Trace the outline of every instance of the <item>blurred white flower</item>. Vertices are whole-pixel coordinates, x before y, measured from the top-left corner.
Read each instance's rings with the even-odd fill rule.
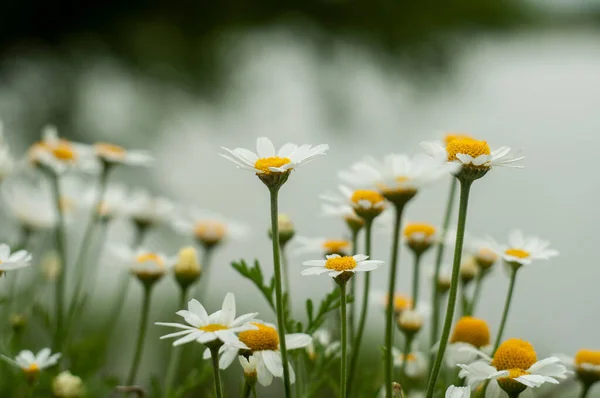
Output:
[[[491,335],[489,327],[485,320],[466,316],[459,319],[456,323],[450,337],[444,357],[447,366],[454,370],[458,364],[469,364],[478,359],[478,355],[473,350],[480,350],[489,356],[493,351],[493,347],[491,343]],[[433,350],[437,353],[437,343]]]
[[[141,188],[137,188],[130,192],[126,207],[123,209],[125,215],[129,217],[136,223],[143,226],[152,226],[168,222],[172,219],[172,213],[175,207],[171,201],[162,197],[156,197],[152,195],[147,191]]]
[[[27,375],[37,375],[40,371],[50,367],[56,365],[61,356],[60,353],[51,354],[50,348],[44,348],[35,356],[30,350],[24,350],[19,353],[14,360],[4,355],[0,355],[4,359],[9,363],[18,367],[24,371]]]
[[[0,277],[4,272],[8,271],[26,267],[31,265],[32,255],[25,250],[20,250],[16,252],[12,253],[10,247],[6,244],[2,243],[0,246]]]
[[[4,180],[7,176],[11,174],[14,168],[14,161],[10,153],[8,145],[4,139],[4,126],[1,120],[0,122],[0,181]]]
[[[406,361],[405,369],[406,375],[412,378],[420,378],[425,376],[427,372],[428,368],[428,364],[426,355],[421,352],[417,351],[412,352],[405,356],[401,351],[394,347],[392,347],[393,363],[395,367],[402,367],[405,361]]]
[[[128,150],[120,146],[113,144],[101,142],[93,144],[93,149],[95,154],[100,160],[109,164],[122,164],[136,166],[148,166],[155,160],[147,151],[139,150]]]
[[[142,248],[133,249],[125,245],[115,244],[108,247],[108,253],[111,258],[110,261],[117,261],[119,266],[125,266],[129,269],[131,273],[141,278],[161,278],[174,264],[176,259],[165,256],[164,254]]]
[[[247,226],[239,222],[228,219],[217,213],[192,207],[181,212],[175,216],[172,223],[175,230],[184,235],[193,237],[206,247],[212,247],[223,242],[226,238],[242,239],[247,235],[249,230]]]
[[[508,244],[502,246],[490,238],[490,243],[491,249],[508,263],[514,263],[522,265],[532,264],[533,260],[543,259],[545,260],[557,256],[560,252],[549,248],[550,243],[535,236],[525,236],[521,230],[513,230],[509,235]]]
[[[310,238],[302,236],[298,236],[295,240],[295,245],[298,245],[291,251],[295,255],[308,253],[326,255],[336,254],[343,255],[350,255],[352,252],[352,244],[349,240],[339,239],[315,238]]]
[[[21,224],[25,228],[35,231],[54,228],[57,219],[55,207],[54,207],[50,193],[46,186],[38,184],[32,184],[20,179],[12,178],[1,186],[1,190],[3,199],[9,211],[9,215]]]
[[[110,220],[127,214],[129,203],[128,192],[126,187],[124,184],[116,183],[110,183],[107,187],[102,199],[97,209],[98,216],[105,220]]]
[[[384,262],[379,260],[368,260],[368,256],[361,254],[357,254],[353,256],[341,256],[337,254],[334,254],[326,256],[326,260],[311,260],[303,262],[303,265],[309,267],[302,270],[301,275],[319,275],[327,272],[329,276],[335,278],[346,272],[354,273],[371,271],[376,269],[380,266],[384,264]]]
[[[328,202],[339,209],[346,209],[346,207],[351,207],[358,216],[368,215],[375,216],[380,214],[386,209],[386,203],[385,199],[381,194],[374,190],[362,189],[353,190],[346,186],[340,185],[338,188],[339,192],[328,192],[320,196],[321,199]]]
[[[446,390],[445,397],[446,398],[470,398],[471,396],[471,391],[469,387],[457,387],[453,385],[452,385]]]
[[[53,393],[56,398],[76,398],[83,397],[85,393],[83,382],[81,378],[73,375],[68,371],[63,371],[55,377],[52,383],[52,389]]]
[[[42,132],[42,140],[32,145],[28,152],[28,160],[35,165],[40,165],[45,167],[57,174],[61,174],[71,167],[87,168],[93,160],[91,148],[90,146],[69,141],[63,138],[59,138],[57,130],[54,126],[46,126]]]

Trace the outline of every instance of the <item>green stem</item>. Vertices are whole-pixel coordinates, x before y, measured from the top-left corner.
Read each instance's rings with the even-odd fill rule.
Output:
[[[214,385],[216,396],[218,398],[223,398],[222,385],[221,385],[219,365],[219,346],[215,346],[210,348],[212,365],[213,367]]]
[[[405,206],[395,205],[395,219],[393,233],[392,250],[391,254],[390,269],[388,284],[386,315],[385,344],[385,370],[384,368],[385,379],[386,397],[391,398],[393,394],[393,389],[392,385],[393,379],[393,355],[392,351],[394,338],[394,298],[396,287],[396,280],[399,258],[400,235],[403,210]]]
[[[339,283],[341,302],[340,306],[341,320],[341,357],[340,398],[346,398],[347,372],[347,326],[347,310],[346,289],[346,285],[347,281],[340,281]]]
[[[280,349],[282,360],[283,372],[285,391],[285,397],[288,398],[291,396],[291,388],[288,359],[285,338],[285,325],[282,280],[280,259],[281,260],[279,240],[278,221],[278,187],[271,187],[270,192],[271,218],[272,244],[274,269],[277,321]]]
[[[251,394],[252,390],[252,387],[250,383],[249,383],[247,379],[244,384],[244,385],[243,391],[241,397],[244,398],[249,398]]]
[[[516,268],[511,267],[510,283],[508,293],[506,299],[502,317],[496,340],[494,347],[494,353],[498,348],[501,343],[503,334],[505,327],[509,310],[510,308],[516,280],[517,270]]]
[[[405,340],[405,344],[403,354],[403,360],[401,370],[401,374],[406,377],[406,368],[408,360],[408,358],[411,352],[412,344],[414,337],[413,335],[407,335]]]
[[[355,378],[356,371],[366,320],[369,297],[370,281],[370,272],[366,272],[364,282],[362,306],[355,340],[353,342],[353,347],[351,351],[351,355],[347,381],[347,386],[346,391],[352,391],[352,385]],[[371,254],[371,240],[373,219],[365,219],[364,229],[365,227],[365,255],[370,256]]]
[[[593,384],[594,383],[583,383],[583,388],[581,392],[580,398],[585,398],[588,396],[589,392],[590,391]]]
[[[439,343],[439,347],[432,370],[430,375],[426,398],[432,398],[434,393],[436,384],[442,364],[444,354],[447,346],[452,324],[457,299],[459,276],[467,214],[468,201],[472,180],[460,179],[460,197],[458,221],[451,282],[445,319],[442,335]]]
[[[62,352],[62,345],[64,314],[64,303],[66,282],[66,278],[68,269],[68,265],[66,253],[66,230],[63,211],[61,204],[61,198],[59,178],[57,174],[50,174],[50,178],[52,186],[54,198],[54,202],[57,213],[57,222],[55,234],[56,246],[60,260],[61,268],[57,279],[55,293],[56,321],[56,327],[53,345],[55,352]]]
[[[257,391],[256,392],[256,387],[254,384],[252,387],[252,394],[253,398],[258,398]]]
[[[290,284],[289,279],[288,260],[286,250],[285,251],[286,245],[284,244],[283,243],[280,247],[281,253],[282,273],[284,285],[284,292],[288,294],[288,297],[290,304],[291,302]]]
[[[137,343],[132,364],[126,384],[129,385],[133,385],[138,371],[143,351],[146,334],[148,328],[147,326],[150,309],[152,288],[152,284],[144,285],[144,293],[142,309],[138,333]]]
[[[419,299],[420,272],[420,264],[422,256],[422,253],[415,253],[414,259],[413,272],[412,295],[413,309],[416,309],[418,305]]]
[[[438,283],[445,247],[445,241],[452,214],[458,181],[454,176],[452,180],[446,206],[442,228],[439,239],[435,260],[434,276],[432,283],[432,289],[433,295],[432,302],[433,308],[431,322],[431,346],[438,342],[439,328],[441,297],[438,287]],[[430,363],[433,364],[433,353],[432,355]]]
[[[473,296],[467,311],[466,311],[465,315],[469,316],[473,316],[476,306],[480,299],[482,286],[484,277],[485,276],[483,271],[481,271],[477,276],[475,288]]]
[[[168,394],[175,378],[180,360],[182,351],[177,347],[171,347],[168,356],[169,357],[165,380],[165,393]],[[180,291],[180,299],[177,308],[180,309],[186,308],[185,306],[187,299],[188,288],[181,288]]]
[[[203,245],[202,249],[202,253],[201,264],[203,273],[201,282],[196,284],[192,297],[197,298],[201,301],[205,301],[208,296],[208,288],[210,285],[210,278],[211,262],[214,246],[209,246]]]
[[[354,341],[355,337],[355,324],[356,302],[356,279],[354,276],[350,281],[350,293],[353,297],[350,305],[348,317],[349,329],[349,337],[350,341]],[[360,231],[352,230],[352,253],[353,255],[357,254],[358,232]]]

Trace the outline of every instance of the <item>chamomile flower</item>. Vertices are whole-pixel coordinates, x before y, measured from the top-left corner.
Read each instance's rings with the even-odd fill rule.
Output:
[[[85,390],[83,382],[81,378],[72,374],[68,371],[64,371],[57,375],[54,379],[52,383],[52,389],[53,393],[56,398],[79,398],[85,396]]]
[[[14,168],[14,161],[10,153],[9,148],[7,144],[4,139],[4,127],[2,122],[0,120],[0,181],[4,180],[8,175],[10,175]]]
[[[154,282],[160,279],[173,265],[175,260],[164,255],[164,254],[149,250],[144,248],[132,249],[124,245],[114,245],[109,248],[110,253],[113,255],[114,259],[124,264],[132,274],[139,278],[143,282]]]
[[[437,230],[434,225],[427,223],[422,223],[410,222],[405,225],[403,233],[405,242],[415,253],[421,254],[431,247],[435,243],[436,239]]]
[[[243,332],[257,329],[257,327],[250,323],[257,315],[257,313],[249,313],[236,317],[236,310],[235,297],[233,293],[228,293],[225,297],[221,310],[209,315],[203,306],[197,300],[193,299],[188,302],[188,309],[178,311],[177,315],[183,317],[187,324],[157,322],[156,325],[167,326],[177,328],[183,330],[162,336],[161,339],[180,337],[174,341],[173,346],[185,344],[193,341],[207,345],[218,341],[223,344],[240,349],[249,349],[247,345],[240,341],[237,334]]]
[[[585,385],[590,385],[599,381],[600,381],[600,351],[596,350],[582,349],[576,352],[575,357],[570,357],[566,355],[558,354],[554,356],[559,358],[563,364],[569,368],[574,370],[577,376],[582,382]]]
[[[396,321],[399,328],[405,335],[410,336],[414,335],[420,331],[423,326],[424,322],[424,318],[423,314],[416,310],[410,309],[406,309],[397,317]]]
[[[301,275],[319,275],[327,272],[329,276],[335,278],[345,273],[351,273],[372,271],[385,263],[383,261],[375,260],[368,260],[369,257],[365,255],[359,254],[352,256],[341,256],[336,254],[326,256],[326,260],[311,260],[303,262],[303,265],[308,267],[301,272]]]
[[[97,208],[97,215],[104,221],[109,221],[115,218],[123,215],[127,213],[128,205],[128,193],[124,184],[116,183],[112,183],[107,186],[102,199]]]
[[[310,344],[306,346],[306,351],[308,355],[309,359],[313,360],[313,361],[317,359],[318,353],[322,353],[325,357],[329,357],[333,355],[339,355],[340,350],[341,346],[339,341],[332,341],[332,336],[329,330],[325,329],[319,329],[313,333],[312,338]]]
[[[29,230],[34,231],[46,230],[54,227],[57,220],[56,211],[52,203],[52,199],[49,190],[44,186],[40,184],[30,184],[21,179],[12,179],[6,181],[1,187],[4,203],[9,211],[9,215],[17,221],[20,225]]]
[[[324,256],[335,254],[342,256],[351,254],[352,250],[352,244],[349,240],[339,239],[315,238],[310,238],[301,236],[297,236],[296,241],[299,246],[292,251],[296,255],[306,253],[311,253],[320,254]]]
[[[457,387],[453,385],[452,385],[446,390],[445,397],[446,398],[470,398],[471,396],[471,391],[469,387]]]
[[[138,188],[131,192],[125,209],[124,214],[132,219],[139,227],[151,227],[166,222],[171,219],[171,215],[174,208],[173,202],[165,198],[153,196],[148,191]]]
[[[487,393],[491,393],[499,387],[507,393],[513,395],[521,393],[528,388],[536,388],[546,383],[559,384],[558,379],[565,379],[569,371],[560,362],[559,358],[551,357],[538,361],[536,352],[530,343],[520,339],[510,339],[503,342],[496,351],[493,358],[478,350],[471,350],[482,357],[483,361],[476,361],[470,364],[458,364],[461,369],[459,376],[466,378],[469,385],[473,387],[487,380],[491,380]]]
[[[394,307],[394,312],[397,317],[401,315],[404,311],[413,309],[413,302],[410,296],[404,294],[396,291],[392,300],[392,304]],[[389,298],[387,293],[379,292],[374,292],[370,294],[370,299],[385,310],[390,302]]]
[[[0,246],[0,277],[4,272],[26,267],[31,265],[32,255],[24,250],[20,250],[16,252],[12,253],[10,247],[6,244],[2,243]]]
[[[239,340],[250,349],[242,349],[229,345],[225,345],[221,347],[220,352],[222,353],[219,364],[221,369],[227,368],[238,355],[247,356],[255,356],[258,360],[256,368],[258,380],[261,385],[266,386],[271,384],[273,377],[279,378],[283,377],[283,367],[280,349],[279,335],[274,325],[260,321],[255,321],[251,323],[256,327],[252,330],[243,331],[239,335]],[[285,342],[287,351],[303,348],[309,345],[312,339],[309,335],[301,333],[285,334]],[[290,363],[289,367],[291,384],[295,382],[295,375],[292,367]],[[206,358],[211,354],[205,350],[204,357]]]
[[[371,219],[376,217],[382,213],[386,207],[386,203],[385,199],[378,191],[370,189],[359,189],[353,190],[346,186],[340,185],[338,188],[340,193],[332,192],[321,195],[320,198],[336,206],[350,206],[358,216],[364,219]]]
[[[254,385],[258,379],[258,371],[259,359],[257,355],[252,354],[247,356],[238,356],[239,362],[243,369],[245,381]],[[261,384],[266,383],[269,379],[263,379]],[[265,372],[261,372],[263,378],[268,374]]]
[[[427,359],[423,353],[418,351],[412,352],[405,356],[401,351],[394,347],[392,347],[393,363],[394,367],[401,368],[406,360],[405,370],[406,376],[413,378],[420,378],[425,376],[427,372],[428,368]]]
[[[34,355],[32,351],[26,350],[21,351],[14,360],[1,354],[1,357],[9,363],[18,367],[29,377],[35,378],[39,373],[41,371],[57,364],[61,356],[60,353],[51,354],[50,348],[45,348],[38,352],[40,353]]]
[[[467,243],[468,249],[467,250],[472,253],[474,259],[478,266],[481,271],[486,272],[495,264],[499,257],[494,250],[493,246],[488,240],[484,239],[470,238],[468,244]]]
[[[93,145],[94,154],[103,162],[110,165],[122,164],[136,166],[149,166],[154,160],[152,156],[147,152],[142,150],[128,150],[118,145],[101,142]]]
[[[228,238],[240,239],[247,235],[248,231],[247,227],[241,223],[226,218],[220,214],[192,207],[184,211],[177,215],[173,222],[173,226],[179,233],[193,237],[203,246],[207,248],[211,248],[221,243]]]
[[[57,174],[61,174],[70,167],[75,166],[87,167],[90,163],[91,155],[91,148],[87,145],[82,144],[69,141],[63,138],[59,138],[55,126],[46,126],[42,132],[42,140],[32,145],[28,152],[28,158],[30,162],[37,166],[42,166]]]
[[[550,244],[548,241],[539,238],[535,236],[525,236],[521,230],[513,230],[509,235],[508,244],[504,245],[500,245],[492,241],[493,250],[509,264],[519,267],[519,266],[531,264],[535,260],[546,260],[559,255],[558,251],[549,248]]]
[[[479,358],[477,354],[473,350],[479,350],[489,355],[493,351],[493,347],[491,343],[491,335],[489,327],[485,320],[466,316],[461,318],[456,322],[447,347],[444,358],[448,367],[454,369],[459,364],[469,364]]]

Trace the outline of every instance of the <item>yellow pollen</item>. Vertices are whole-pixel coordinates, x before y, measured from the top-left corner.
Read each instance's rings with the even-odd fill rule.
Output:
[[[520,339],[516,339],[512,338],[502,343],[494,355],[491,365],[495,367],[499,370],[507,370],[512,371],[516,369],[524,371],[537,362],[537,356],[533,347],[530,343]]]
[[[126,154],[126,150],[122,147],[117,145],[106,143],[97,143],[94,145],[95,153],[99,156],[106,156],[113,157],[124,158]]]
[[[352,195],[351,200],[353,203],[357,203],[360,201],[369,201],[372,205],[376,205],[384,201],[384,197],[379,193],[375,191],[371,190],[356,190]]]
[[[530,252],[521,249],[515,248],[510,248],[505,251],[505,254],[508,255],[519,258],[520,259],[528,258],[530,256]]]
[[[228,327],[220,324],[209,324],[198,328],[201,330],[207,332],[214,332],[216,331],[228,329]]]
[[[326,253],[333,253],[338,254],[346,252],[350,247],[350,242],[349,242],[345,240],[328,240],[323,243],[322,247]]]
[[[251,351],[264,351],[266,350],[279,351],[279,337],[277,331],[272,327],[262,324],[253,322],[252,324],[258,328],[258,330],[250,330],[239,333],[239,340],[248,346]]]
[[[38,367],[37,363],[31,363],[28,368],[23,369],[26,373],[30,374],[39,372],[40,370],[39,365]]]
[[[473,137],[467,134],[457,133],[449,133],[444,137],[444,141],[446,145],[447,145],[451,142],[457,139],[474,139]]]
[[[446,147],[448,161],[452,161],[457,160],[456,154],[465,154],[469,155],[474,158],[476,158],[481,155],[490,155],[491,151],[489,146],[486,141],[479,141],[474,139],[464,138],[457,138],[448,143]]]
[[[407,296],[402,294],[396,293],[394,296],[393,300],[394,310],[396,312],[401,312],[408,309],[412,309],[413,307],[413,303],[411,298]],[[385,306],[387,307],[389,300],[387,297],[385,300]]]
[[[48,152],[52,153],[54,157],[60,160],[65,161],[72,161],[76,159],[76,154],[71,144],[68,140],[60,139],[55,145],[51,145],[45,142],[38,142],[33,145],[31,149],[31,153],[40,152],[38,151]]]
[[[160,268],[164,268],[165,264],[164,265],[164,261],[158,254],[147,252],[149,253],[144,253],[137,256],[136,261],[137,263],[152,262],[156,263],[156,265]]]
[[[449,343],[459,343],[457,342],[467,343],[479,348],[486,346],[490,344],[490,331],[488,325],[484,320],[472,317],[461,317],[456,324]]]
[[[281,167],[291,162],[290,158],[284,157],[280,157],[276,156],[274,157],[261,158],[256,161],[254,167],[258,170],[262,171],[264,173],[268,174],[272,173],[269,167]]]
[[[600,351],[596,351],[584,349],[577,351],[575,358],[575,365],[581,365],[585,363],[595,365],[600,365]]]
[[[409,223],[404,230],[404,235],[408,238],[415,234],[421,234],[428,238],[432,236],[436,233],[436,229],[433,225],[425,223]]]
[[[346,271],[353,270],[357,266],[357,262],[353,257],[349,256],[343,256],[341,257],[337,257],[331,258],[326,261],[325,268],[330,269],[336,271]]]

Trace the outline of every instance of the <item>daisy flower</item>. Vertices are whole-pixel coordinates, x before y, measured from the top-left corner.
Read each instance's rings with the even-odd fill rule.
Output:
[[[401,368],[403,367],[405,361],[406,361],[405,370],[406,375],[411,378],[420,378],[424,377],[427,373],[428,369],[427,359],[425,355],[421,352],[412,352],[406,356],[398,349],[392,346],[393,363],[394,367]]]
[[[590,386],[600,380],[600,351],[596,350],[582,349],[576,353],[575,357],[571,357],[566,355],[560,354],[554,355],[559,358],[563,364],[569,368],[574,370],[579,380],[586,386]]]
[[[412,336],[419,332],[423,325],[424,321],[424,316],[419,311],[411,309],[405,309],[397,318],[397,324],[401,331],[407,335],[411,335]]]
[[[427,223],[422,223],[408,222],[404,228],[403,234],[405,241],[410,248],[417,253],[421,254],[431,247],[435,243],[437,236],[437,230],[434,225]]]
[[[483,271],[487,271],[495,264],[499,257],[496,253],[492,244],[488,240],[484,239],[473,238],[469,238],[467,245],[467,250],[472,253],[473,257],[477,264],[479,268]]]
[[[55,377],[52,383],[52,392],[56,398],[79,398],[85,396],[85,391],[84,384],[81,378],[72,374],[68,371],[63,371]]]
[[[340,192],[334,192],[326,193],[320,196],[321,199],[330,203],[336,206],[348,206],[352,208],[356,215],[364,219],[371,219],[381,214],[386,209],[386,203],[385,199],[378,191],[369,189],[359,189],[353,190],[346,186],[340,185],[338,188]]]
[[[546,383],[559,384],[558,379],[565,379],[569,371],[560,362],[559,358],[551,357],[538,361],[536,352],[530,343],[520,339],[510,339],[503,342],[496,351],[493,358],[478,350],[472,350],[484,359],[470,364],[458,364],[461,369],[459,376],[466,378],[469,385],[473,387],[488,380],[492,380],[487,389],[488,395],[501,389],[511,396],[516,396],[528,388],[536,388]]]
[[[243,224],[226,218],[220,214],[191,207],[175,217],[173,221],[173,226],[175,230],[184,235],[193,236],[200,244],[206,248],[211,248],[221,243],[228,238],[240,239],[246,236],[248,232],[248,228]]]
[[[334,278],[335,278],[346,272],[353,273],[371,271],[376,269],[385,263],[383,261],[375,260],[368,260],[368,256],[361,254],[357,254],[353,256],[341,256],[337,254],[334,254],[326,256],[326,260],[311,260],[303,262],[303,265],[308,267],[301,272],[301,275],[319,275],[325,273]]]
[[[69,141],[63,138],[59,138],[55,126],[46,126],[42,132],[42,140],[32,145],[28,152],[29,161],[35,165],[40,165],[45,167],[58,174],[62,173],[72,166],[77,166],[86,167],[90,163],[91,148],[87,145],[82,144]]]
[[[0,120],[0,181],[4,180],[13,171],[14,165],[14,161],[10,153],[8,145],[4,139],[4,127],[2,122]]]
[[[173,258],[166,257],[164,254],[152,251],[142,248],[133,249],[124,245],[115,245],[108,248],[114,258],[127,266],[131,273],[143,281],[156,281],[162,277],[175,262]]]
[[[11,179],[2,185],[1,190],[4,203],[9,210],[9,214],[25,228],[34,231],[46,230],[54,227],[57,220],[56,211],[52,203],[50,192],[43,185],[26,183],[23,179]]]
[[[352,250],[352,244],[350,241],[341,239],[313,238],[298,236],[296,240],[298,247],[293,250],[293,254],[298,255],[298,254],[311,253],[320,254],[324,256],[328,255],[337,254],[342,256],[351,254]]]
[[[446,398],[470,398],[471,396],[471,391],[469,387],[457,387],[453,385],[452,385],[446,390],[445,397]]]
[[[549,248],[550,243],[535,236],[525,236],[521,230],[514,230],[509,234],[508,245],[501,245],[491,240],[491,244],[495,253],[502,258],[509,264],[519,266],[531,264],[535,260],[542,259],[546,260],[559,255],[558,251]]]
[[[479,358],[475,350],[480,350],[488,355],[492,353],[493,349],[491,342],[491,335],[489,327],[485,320],[466,316],[461,318],[456,322],[447,347],[444,358],[448,367],[453,369],[459,364],[470,364]]]
[[[237,349],[249,349],[235,334],[256,329],[258,328],[250,323],[259,313],[250,313],[242,315],[236,318],[236,310],[235,297],[233,293],[228,293],[225,297],[221,310],[209,315],[203,306],[197,300],[193,299],[188,302],[188,310],[180,310],[176,314],[183,317],[187,324],[156,322],[155,325],[167,326],[177,328],[183,330],[162,336],[161,339],[180,337],[174,341],[173,346],[185,344],[194,341],[205,345],[217,341]]]
[[[394,295],[392,302],[394,307],[394,312],[397,317],[400,316],[403,311],[413,309],[413,302],[411,297],[402,293],[396,292]],[[370,296],[371,301],[375,302],[379,305],[385,310],[389,304],[390,301],[387,293],[379,292],[373,292]]]
[[[93,150],[98,159],[105,163],[110,165],[121,164],[136,166],[149,166],[154,160],[152,156],[148,152],[141,150],[127,150],[120,146],[108,143],[101,142],[93,145]]]
[[[126,187],[124,184],[116,183],[112,183],[107,186],[102,199],[97,208],[97,214],[102,220],[107,221],[114,219],[116,217],[126,214],[128,207],[128,196]]]
[[[283,378],[283,367],[280,349],[279,335],[274,325],[256,320],[251,323],[256,327],[252,330],[243,331],[239,335],[239,340],[249,348],[241,350],[237,347],[229,345],[222,346],[220,350],[222,354],[220,360],[220,368],[223,369],[227,368],[239,354],[246,357],[253,356],[257,359],[256,368],[258,380],[261,385],[266,386],[271,384],[273,377]],[[301,333],[285,334],[285,342],[287,351],[296,349],[303,348],[309,345],[312,339],[309,335]],[[290,377],[291,383],[295,383],[295,375],[291,364],[289,364]],[[205,351],[204,356],[206,358],[210,357],[210,352]]]
[[[18,367],[29,377],[35,377],[40,371],[50,367],[56,365],[61,356],[60,353],[51,354],[50,348],[44,348],[35,356],[30,350],[24,350],[19,353],[14,360],[3,355],[0,356],[9,363]]]
[[[163,223],[170,219],[174,206],[172,202],[165,198],[152,196],[148,191],[138,188],[132,191],[128,199],[127,205],[124,211],[125,215],[129,217],[140,227],[151,227],[155,225]]]
[[[325,357],[329,357],[333,355],[339,355],[341,345],[339,341],[332,341],[332,336],[329,330],[325,329],[317,329],[312,335],[312,339],[309,345],[306,346],[306,351],[309,358],[313,361],[317,359],[318,353],[322,353]]]
[[[0,246],[0,277],[5,271],[13,270],[26,267],[31,265],[32,255],[24,250],[20,250],[16,252],[12,253],[10,247],[6,244],[2,243]]]

